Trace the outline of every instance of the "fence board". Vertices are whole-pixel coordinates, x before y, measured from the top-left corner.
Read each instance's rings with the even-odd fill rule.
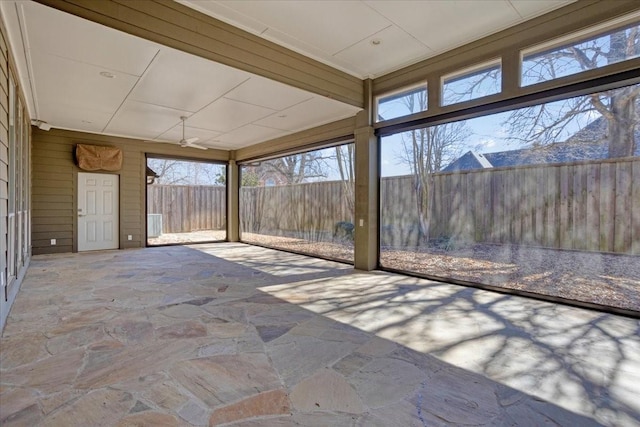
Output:
[[[632,193],[631,169],[617,164],[616,169],[615,211],[614,251],[624,253],[630,251],[631,242],[630,233],[631,229],[630,224],[631,212],[630,199]]]
[[[533,236],[533,242],[543,242],[544,238],[543,227],[543,211],[544,207],[543,196],[543,177],[545,171],[540,168],[535,168],[535,171],[530,171],[534,179],[532,189],[534,196],[532,197],[533,201],[532,208],[532,218],[534,226]]]
[[[586,223],[588,231],[584,236],[587,250],[596,251],[599,249],[600,231],[600,202],[600,188],[599,184],[600,180],[600,167],[593,167],[587,168],[586,185],[586,195],[587,199],[586,208]]]
[[[205,230],[217,230],[224,229],[226,225],[226,188],[221,186],[184,186],[152,184],[147,187],[147,213],[152,214],[162,214],[163,233],[175,233]]]
[[[570,183],[570,170],[569,166],[563,165],[560,169],[559,208],[559,224],[563,224],[558,231],[560,239],[559,248],[568,249],[572,247],[572,210]]]
[[[615,224],[614,220],[615,214],[615,164],[602,164],[600,176],[600,197],[599,202],[600,208],[599,212],[600,216],[599,249],[601,251],[612,252],[614,249],[612,236],[614,236]]]
[[[584,214],[585,201],[583,200],[582,165],[576,165],[573,169],[572,179],[573,191],[573,234],[572,238],[573,244],[573,248],[581,250],[586,249],[583,239],[576,239],[577,235],[584,237],[586,230],[586,217]]]
[[[544,245],[551,248],[558,247],[557,241],[558,231],[558,225],[556,221],[556,206],[558,203],[558,185],[557,176],[558,168],[554,167],[549,169],[548,173],[544,173],[546,184],[544,188],[545,190],[545,207],[546,211],[545,220],[546,221]]]

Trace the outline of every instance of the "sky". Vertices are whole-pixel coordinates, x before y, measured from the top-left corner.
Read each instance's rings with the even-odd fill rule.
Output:
[[[467,125],[471,133],[466,139],[460,153],[460,155],[472,150],[478,153],[496,152],[519,149],[523,147],[512,141],[507,139],[507,133],[502,123],[510,113],[501,113],[476,119],[467,120]],[[393,135],[381,138],[381,176],[391,176],[406,175],[411,173],[408,165],[399,158],[402,151],[402,134],[395,134]]]
[[[480,154],[514,150],[526,148],[534,142],[526,143],[509,138],[510,134],[507,122],[512,112],[504,112],[471,119],[465,121],[470,134],[461,144],[459,156],[471,150]],[[411,173],[408,165],[399,158],[403,150],[402,141],[402,134],[395,134],[381,138],[381,176],[391,176],[406,175]],[[558,138],[557,142],[563,142],[582,128],[602,115],[595,112],[588,112],[580,115],[563,130]],[[563,112],[562,106],[565,100],[545,104],[545,108],[551,115]],[[447,167],[447,163],[442,166]]]

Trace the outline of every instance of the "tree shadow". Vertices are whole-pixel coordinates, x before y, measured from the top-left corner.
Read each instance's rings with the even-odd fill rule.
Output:
[[[150,341],[157,332],[171,330],[181,342],[175,360],[140,352],[141,368],[153,373],[156,366],[170,366],[182,361],[183,345],[204,345],[185,352],[190,357],[231,361],[241,355],[263,354],[277,372],[289,396],[305,384],[349,384],[342,392],[355,392],[368,410],[353,414],[314,405],[286,416],[301,425],[359,425],[363,426],[452,425],[631,425],[640,422],[637,399],[640,367],[640,325],[636,320],[481,290],[381,272],[361,273],[346,265],[240,244],[231,243],[193,247],[170,247],[34,258],[21,295],[30,309],[17,314],[17,329],[10,324],[3,339],[18,339],[29,321],[55,309],[55,322],[36,332],[48,339],[61,339],[56,334],[78,334],[95,326],[114,332],[113,341],[124,335],[134,340],[112,348],[92,342],[103,336],[78,335],[81,341],[67,340],[71,348],[59,348],[62,353],[35,360],[35,364],[65,357],[66,352],[82,352],[105,370],[104,383],[123,367],[118,355],[136,354],[148,334]],[[42,416],[37,400],[46,397],[35,392],[44,379],[37,378],[24,389],[11,385],[27,377],[35,365],[17,366],[16,371],[3,369],[3,403],[29,395],[29,404],[2,421],[9,423]],[[191,331],[237,331],[241,335],[203,336],[191,344],[180,335],[187,324]],[[50,294],[67,283],[74,283],[72,300],[49,302]],[[314,387],[309,388],[323,403],[338,404]],[[75,370],[65,387],[71,390],[78,385]],[[128,330],[123,324],[147,327]],[[219,357],[214,352],[236,349]],[[78,309],[92,307],[89,314]],[[140,363],[137,357],[125,362]],[[72,305],[82,300],[83,308]]]
[[[472,288],[381,272],[364,273],[355,271],[348,265],[240,244],[226,244],[224,249],[217,245],[178,249],[188,252],[199,252],[227,277],[237,277],[243,285],[255,286],[265,297],[238,298],[235,303],[270,306],[289,303],[297,309],[319,315],[334,324],[333,328],[385,339],[398,347],[386,357],[403,361],[429,372],[422,391],[416,393],[428,393],[430,377],[441,389],[436,393],[453,393],[457,398],[473,400],[472,396],[464,396],[464,390],[446,389],[447,385],[463,378],[471,384],[486,383],[485,392],[495,393],[501,401],[525,403],[528,409],[544,404],[542,415],[561,425],[640,423],[640,412],[635,400],[638,390],[640,363],[640,322],[632,319]],[[429,412],[414,394],[409,400],[413,410]],[[266,345],[278,345],[286,338],[279,337]],[[342,359],[364,357],[356,351]],[[298,326],[309,319],[306,315],[295,322]],[[261,324],[267,334],[275,330]],[[237,255],[228,249],[230,245],[238,249]]]
[[[640,324],[637,320],[472,288],[403,277],[387,273],[354,274],[333,279],[291,284],[264,290],[279,298],[296,300],[295,295],[305,294],[306,302],[302,306],[319,314],[393,341],[421,354],[428,354],[506,385],[576,412],[586,414],[606,424],[616,425],[622,420],[632,423],[640,423],[640,408],[637,403],[640,362]]]

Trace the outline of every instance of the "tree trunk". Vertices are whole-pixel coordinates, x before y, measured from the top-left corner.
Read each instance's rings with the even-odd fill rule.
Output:
[[[346,153],[343,153],[343,146],[336,147],[336,158],[342,183],[348,210],[349,211],[350,219],[353,221],[355,209],[354,167],[354,144],[349,144],[344,146]]]
[[[419,242],[422,244],[427,244],[430,238],[430,229],[432,217],[431,213],[432,203],[432,192],[433,184],[431,174],[427,174],[420,176],[416,176],[416,191],[419,222]]]
[[[635,149],[636,105],[636,96],[631,96],[627,93],[628,89],[620,89],[615,91],[611,98],[611,117],[607,120],[608,130],[608,157],[612,158],[629,157],[634,155]]]

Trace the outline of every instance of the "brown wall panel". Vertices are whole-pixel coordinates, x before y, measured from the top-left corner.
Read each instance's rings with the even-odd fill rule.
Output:
[[[222,161],[228,160],[228,152],[219,150],[207,150],[187,149],[169,144],[147,143],[136,140],[60,130],[45,132],[33,127],[33,151],[32,155],[33,175],[32,200],[33,236],[33,254],[72,252],[75,247],[77,220],[75,213],[77,206],[76,196],[77,175],[80,170],[74,163],[74,151],[77,143],[114,146],[122,149],[124,158],[122,169],[117,172],[120,178],[120,248],[144,247],[145,243],[145,201],[146,179],[144,168],[145,154]],[[57,246],[51,246],[50,241],[54,237],[57,241]],[[127,241],[127,235],[132,235],[133,240]],[[99,174],[109,172],[95,171]]]
[[[3,124],[0,124],[0,135],[1,147],[4,151],[1,152],[0,155],[2,159],[6,159],[8,155],[8,154],[4,152],[6,151],[8,146],[4,145],[8,143],[8,130],[5,126],[5,123],[1,123]],[[2,107],[0,110],[0,114],[2,114],[2,116],[6,116],[7,112]],[[1,155],[5,154],[5,156]]]
[[[60,225],[38,224],[33,224],[32,229],[32,238],[42,240],[54,238],[67,238],[68,235],[64,233],[73,232],[73,227],[70,225]]]
[[[55,198],[63,196],[68,196],[73,197],[75,193],[73,188],[65,186],[53,187],[55,188],[40,186],[36,186],[32,183],[32,195],[43,196],[43,195],[48,197]]]

